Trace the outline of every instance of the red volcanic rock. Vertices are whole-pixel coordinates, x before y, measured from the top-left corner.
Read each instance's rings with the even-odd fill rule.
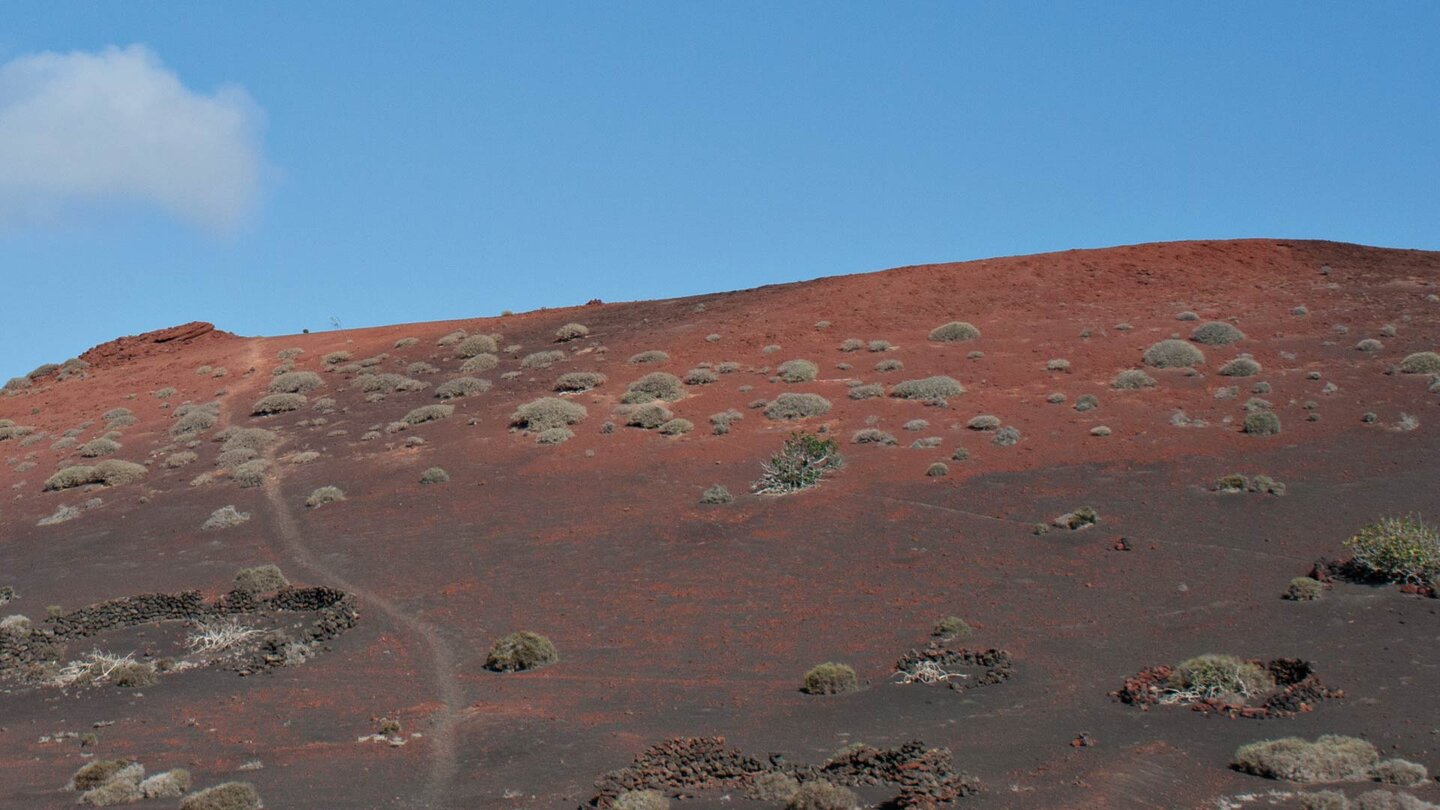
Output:
[[[197,343],[237,339],[232,333],[217,330],[212,323],[196,321],[138,335],[122,337],[94,347],[83,353],[79,358],[91,364],[92,370],[126,363],[136,359],[166,352],[173,352]]]

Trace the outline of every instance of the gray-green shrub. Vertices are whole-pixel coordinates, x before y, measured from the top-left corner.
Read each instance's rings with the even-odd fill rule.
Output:
[[[1323,735],[1313,742],[1296,737],[1289,737],[1246,744],[1236,750],[1232,764],[1237,770],[1269,778],[1303,783],[1316,782],[1369,781],[1373,769],[1379,762],[1379,754],[1374,745],[1362,739],[1338,735]]]
[[[1237,328],[1231,324],[1220,321],[1213,321],[1201,325],[1192,332],[1190,340],[1206,345],[1227,345],[1244,339],[1245,335]]]
[[[532,670],[554,663],[560,659],[552,642],[546,637],[530,631],[518,631],[503,637],[493,644],[486,658],[485,667],[493,671],[502,672],[515,672]]]
[[[685,384],[692,385],[704,385],[713,383],[718,380],[718,375],[713,369],[705,367],[697,367],[688,371],[684,379]]]
[[[1324,587],[1322,583],[1310,577],[1297,577],[1291,579],[1286,589],[1282,595],[1285,599],[1293,601],[1312,601],[1320,598],[1323,594]]]
[[[1402,373],[1411,374],[1440,374],[1440,355],[1432,351],[1423,351],[1408,355],[1400,363],[1398,367]]]
[[[233,527],[247,522],[251,517],[250,513],[240,512],[232,504],[217,509],[201,524],[202,531],[215,531]]]
[[[632,408],[626,415],[625,425],[645,429],[653,429],[657,428],[673,419],[673,415],[668,409],[658,402],[653,402]]]
[[[692,431],[694,426],[691,421],[681,418],[675,418],[665,422],[659,426],[658,432],[664,435],[681,435],[686,434]]]
[[[315,508],[344,500],[346,495],[340,488],[333,486],[324,486],[314,490],[306,500],[305,505],[310,508]]]
[[[584,406],[571,401],[554,397],[542,397],[522,405],[511,415],[511,425],[537,432],[577,424],[587,418],[588,412]]]
[[[91,484],[100,484],[106,486],[119,486],[136,481],[144,477],[148,471],[142,464],[115,459],[106,459],[93,466],[77,465],[61,469],[47,479],[44,485],[44,490],[53,491]]]
[[[946,375],[937,375],[927,378],[903,381],[891,387],[888,395],[895,398],[928,401],[938,401],[963,394],[966,389],[956,380]]]
[[[607,376],[598,372],[570,372],[560,376],[555,383],[553,389],[558,392],[581,392],[598,387],[606,382]]]
[[[658,350],[648,350],[633,355],[629,358],[628,362],[633,365],[640,365],[661,363],[669,361],[669,356],[666,352]]]
[[[821,395],[810,393],[782,393],[767,405],[764,412],[767,418],[778,420],[798,420],[823,415],[830,411],[831,403]]]
[[[1281,423],[1278,415],[1266,410],[1259,410],[1248,413],[1243,422],[1243,432],[1252,435],[1265,436],[1278,435],[1281,431]]]
[[[574,437],[574,432],[568,428],[564,427],[553,427],[539,432],[535,436],[535,444],[540,445],[553,445],[562,443]]]
[[[866,428],[853,433],[851,441],[855,444],[878,444],[892,446],[897,445],[897,440],[893,435],[881,430],[873,428]]]
[[[1112,388],[1119,390],[1136,390],[1156,385],[1156,380],[1141,369],[1128,369],[1119,373],[1112,382]]]
[[[181,801],[179,810],[258,810],[262,805],[258,792],[252,784],[245,782],[227,782],[190,794]]]
[[[266,395],[252,406],[252,415],[261,416],[282,413],[297,410],[306,404],[307,399],[304,395],[296,393],[280,393]]]
[[[818,376],[818,366],[809,360],[801,359],[793,359],[780,364],[777,370],[777,374],[783,382],[794,383],[812,381]]]
[[[104,437],[99,437],[80,445],[77,451],[78,455],[85,458],[94,458],[111,455],[121,449],[122,445],[118,442]]]
[[[680,380],[675,375],[664,372],[652,372],[630,383],[625,394],[622,398],[622,402],[629,404],[644,403],[659,399],[667,401],[674,401],[684,397],[684,391]]]
[[[468,358],[463,361],[459,368],[461,374],[471,374],[491,370],[498,366],[499,360],[495,354],[487,353],[481,353]]]
[[[853,387],[848,391],[848,397],[853,400],[862,400],[881,397],[885,396],[885,391],[882,385],[875,384],[866,384]]]
[[[590,330],[585,325],[572,322],[564,325],[557,329],[555,334],[557,342],[567,342],[579,339],[588,336]]]
[[[719,505],[731,503],[735,500],[733,496],[722,484],[716,484],[705,490],[700,499],[700,504],[713,505]]]
[[[806,673],[803,679],[801,691],[813,695],[834,695],[857,691],[859,684],[855,671],[848,665],[835,662],[827,662],[815,666]]]
[[[935,328],[927,335],[931,341],[944,342],[959,342],[972,340],[980,337],[980,331],[970,323],[961,321],[953,321]]]
[[[486,392],[491,388],[490,380],[466,376],[462,376],[447,381],[436,387],[435,396],[441,399],[447,399],[458,398]]]
[[[1234,359],[1223,365],[1218,372],[1221,376],[1242,377],[1253,376],[1261,372],[1261,365],[1252,358],[1243,356]]]
[[[532,353],[524,357],[521,362],[521,368],[544,369],[565,359],[565,352],[558,350],[549,350]]]
[[[420,477],[419,482],[423,485],[435,484],[448,482],[450,478],[449,474],[441,467],[435,466],[425,470]]]
[[[1247,698],[1267,693],[1275,688],[1275,677],[1260,664],[1224,654],[1204,654],[1183,661],[1174,668],[1169,677],[1168,684],[1171,689],[1195,695],[1199,698]]]
[[[471,335],[458,340],[454,345],[454,352],[456,356],[463,358],[470,358],[483,353],[495,355],[499,350],[495,339],[487,335]]]
[[[278,566],[270,563],[257,566],[242,568],[237,571],[234,577],[232,589],[252,593],[268,593],[288,587],[290,583]]]
[[[266,389],[270,393],[307,393],[322,386],[323,382],[318,374],[308,371],[291,371],[273,377]]]
[[[1404,517],[1385,517],[1363,528],[1343,543],[1353,556],[1353,561],[1366,573],[1386,580],[1423,584],[1440,574],[1440,530],[1425,524],[1417,515]]]
[[[1143,361],[1146,365],[1157,368],[1187,368],[1205,364],[1205,355],[1191,343],[1176,339],[1166,339],[1152,345],[1143,353]]]
[[[412,426],[440,420],[450,417],[454,412],[454,406],[447,404],[432,404],[415,408],[402,417],[405,423]]]

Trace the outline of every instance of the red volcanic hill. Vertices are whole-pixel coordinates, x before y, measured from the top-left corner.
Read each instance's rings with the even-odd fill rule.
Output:
[[[1273,806],[1298,807],[1315,788],[1229,768],[1238,745],[1285,736],[1352,735],[1433,770],[1436,608],[1428,582],[1365,583],[1342,564],[1345,540],[1378,517],[1436,513],[1440,373],[1424,353],[1440,350],[1440,253],[1282,239],[1155,244],[914,267],[673,300],[591,305],[459,321],[244,339],[199,322],[116,341],[8,384],[0,401],[0,590],[0,661],[0,808],[60,807],[81,799],[70,779],[86,763],[135,759],[151,774],[186,768],[196,789],[247,781],[271,807],[609,807],[625,789],[656,788],[679,807],[778,806],[796,783],[835,782],[867,805],[1009,807],[1245,807],[1243,796],[1275,791]],[[810,489],[780,496],[753,492],[766,464],[795,431],[834,441],[844,461]],[[1203,653],[1228,653],[1268,671],[1264,695],[1196,691],[1159,669]],[[491,644],[517,630],[550,639],[559,660],[529,671],[503,672]],[[851,666],[858,688],[829,696],[801,692],[805,671],[825,661]],[[145,806],[175,806],[138,780],[110,789]],[[1311,576],[1321,599],[1281,599],[1293,578]],[[961,616],[974,633],[934,641],[934,623]],[[1379,784],[1354,780],[1329,787],[1356,797]],[[1435,786],[1407,791],[1440,802]]]

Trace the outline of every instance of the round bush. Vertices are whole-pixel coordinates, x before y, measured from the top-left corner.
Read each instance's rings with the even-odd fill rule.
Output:
[[[606,375],[598,372],[572,372],[561,375],[555,382],[554,390],[558,392],[580,392],[595,388],[605,383],[607,379]]]
[[[1372,777],[1372,770],[1379,762],[1378,752],[1374,745],[1362,739],[1337,735],[1322,735],[1314,743],[1294,737],[1262,741],[1241,746],[1234,755],[1233,766],[1240,771],[1270,778],[1298,782],[1369,781]]]
[[[821,396],[811,393],[782,393],[766,407],[764,413],[768,418],[778,420],[792,420],[803,419],[826,414],[831,408],[831,403]]]
[[[718,380],[718,375],[716,371],[710,368],[704,367],[697,367],[688,371],[684,379],[685,384],[690,385],[704,385],[713,383]]]
[[[692,431],[694,426],[691,421],[681,418],[676,418],[670,420],[659,426],[658,432],[663,435],[681,435],[686,434]]]
[[[483,353],[492,355],[498,353],[498,347],[496,341],[488,335],[472,335],[459,340],[455,345],[455,355],[464,358],[471,358]]]
[[[651,350],[638,353],[630,357],[628,362],[633,365],[640,365],[662,363],[669,360],[669,356],[666,352],[657,350]]]
[[[802,692],[813,695],[832,695],[858,691],[859,684],[856,674],[850,666],[834,662],[828,662],[817,665],[807,672],[803,679]]]
[[[1206,345],[1227,345],[1244,339],[1245,335],[1237,328],[1231,324],[1219,321],[1212,321],[1197,327],[1191,334],[1192,341]]]
[[[1143,354],[1143,361],[1146,365],[1157,368],[1187,368],[1205,364],[1204,353],[1191,344],[1177,339],[1166,339],[1158,342],[1149,347]]]
[[[627,790],[618,795],[611,806],[613,810],[668,810],[671,804],[669,799],[657,790],[646,789],[644,790]]]
[[[521,360],[521,368],[544,369],[565,359],[565,352],[557,350],[549,350],[529,354]]]
[[[854,810],[860,806],[858,797],[846,788],[835,785],[827,781],[819,780],[804,783],[790,796],[785,805],[785,810]]]
[[[971,635],[974,630],[962,619],[955,616],[948,616],[937,621],[932,630],[932,636],[944,639],[954,639],[967,637]]]
[[[459,369],[460,373],[467,375],[494,369],[498,366],[499,359],[495,354],[487,353],[482,353],[473,356],[465,360],[461,365]]]
[[[520,406],[511,416],[512,425],[533,431],[541,431],[576,424],[587,418],[588,412],[585,407],[574,402],[556,397],[542,397]]]
[[[1323,593],[1323,584],[1311,577],[1297,577],[1290,581],[1283,595],[1285,599],[1295,601],[1312,601],[1320,598]]]
[[[777,370],[777,374],[784,382],[793,383],[812,381],[818,376],[818,366],[809,360],[795,359],[780,364]]]
[[[1156,380],[1141,369],[1129,369],[1119,373],[1112,382],[1112,387],[1118,390],[1136,390],[1156,385]]]
[[[310,508],[316,508],[336,502],[341,501],[345,499],[345,494],[340,488],[333,486],[325,486],[316,489],[307,497],[306,506]]]
[[[297,410],[306,404],[307,399],[304,395],[296,393],[279,393],[267,395],[252,406],[252,415],[260,416],[280,413]]]
[[[556,330],[556,340],[559,342],[566,342],[582,338],[588,335],[590,330],[584,325],[577,323],[568,323]]]
[[[447,483],[450,479],[450,475],[442,468],[437,466],[429,468],[423,472],[419,480],[421,484],[425,485],[441,483]]]
[[[1275,679],[1268,670],[1256,663],[1244,660],[1232,655],[1216,654],[1204,654],[1184,661],[1176,666],[1169,677],[1169,686],[1179,691],[1195,693],[1202,698],[1220,698],[1224,699],[1245,698],[1262,695],[1275,689]]]
[[[540,445],[554,445],[562,443],[574,437],[574,432],[568,428],[562,427],[554,427],[539,432],[535,438],[535,444]]]
[[[1245,418],[1243,425],[1243,432],[1252,435],[1267,436],[1276,435],[1281,432],[1281,423],[1279,417],[1271,411],[1260,410],[1249,413]]]
[[[626,394],[621,398],[624,403],[644,403],[659,399],[673,402],[680,399],[685,395],[679,378],[666,372],[652,372],[632,382],[627,388]]]
[[[928,378],[904,381],[893,386],[888,394],[895,398],[929,401],[942,400],[963,394],[966,390],[958,381],[948,376],[939,375]]]
[[[488,391],[491,387],[490,381],[473,377],[463,376],[446,381],[436,388],[435,394],[436,398],[447,399],[458,398]]]
[[[852,443],[859,444],[878,444],[894,446],[898,443],[894,436],[884,431],[872,428],[867,428],[856,432],[852,437]]]
[[[944,342],[961,342],[980,338],[980,331],[970,323],[961,321],[953,321],[935,328],[927,335],[931,341]]]
[[[1247,377],[1257,375],[1262,369],[1258,362],[1248,357],[1238,357],[1223,365],[1218,372],[1221,376],[1240,377]]]
[[[554,663],[559,660],[556,649],[549,639],[541,635],[528,631],[520,631],[510,634],[496,641],[489,651],[485,664],[486,669],[499,672],[513,672],[533,670]]]
[[[259,795],[252,784],[241,782],[228,782],[191,794],[181,801],[179,810],[257,810],[262,806]]]
[[[1352,553],[1354,563],[1370,575],[1391,581],[1400,581],[1422,584],[1440,574],[1440,532],[1424,523],[1416,516],[1402,517],[1386,517],[1361,529],[1343,544]]]
[[[982,414],[971,418],[967,423],[966,427],[972,430],[981,431],[988,431],[998,429],[1001,425],[1001,420],[995,416],[986,414]]]
[[[731,503],[734,499],[733,495],[722,484],[716,484],[705,490],[700,499],[700,504],[713,505],[719,505]]]
[[[301,372],[286,372],[274,377],[269,384],[267,389],[268,393],[307,393],[322,386],[322,381],[319,375],[313,372],[303,371]]]
[[[625,425],[642,428],[647,430],[659,428],[673,419],[673,415],[669,410],[659,403],[652,403],[631,409],[626,417]]]
[[[1400,372],[1408,374],[1440,374],[1440,354],[1430,351],[1423,351],[1409,355],[1403,359],[1399,365]]]

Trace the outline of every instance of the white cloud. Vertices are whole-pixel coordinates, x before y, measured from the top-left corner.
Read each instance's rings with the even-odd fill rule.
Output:
[[[22,56],[0,66],[0,223],[17,224],[48,220],[78,206],[137,202],[156,206],[180,218],[216,231],[229,231],[241,224],[256,204],[263,166],[258,137],[264,114],[241,87],[225,86],[208,95],[190,90],[144,45],[110,47],[97,52],[41,53]]]

